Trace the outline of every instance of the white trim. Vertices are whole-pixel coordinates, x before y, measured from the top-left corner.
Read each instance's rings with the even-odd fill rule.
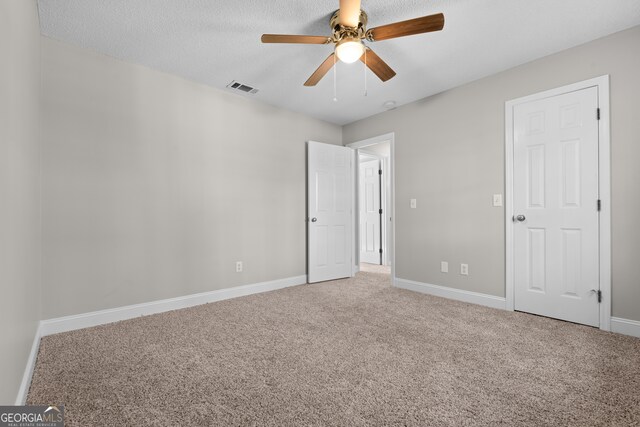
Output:
[[[40,323],[35,333],[35,334],[31,349],[27,361],[25,369],[15,403],[18,406],[25,405],[27,396],[30,386],[37,358],[40,342],[41,335],[40,334]]]
[[[357,149],[362,148],[378,144],[379,143],[389,141],[394,141],[395,137],[394,131],[386,134],[351,143],[345,145],[350,148]]]
[[[513,225],[512,221],[513,213],[513,145],[514,140],[513,135],[514,130],[513,121],[513,107],[508,101],[505,105],[505,178],[504,211],[505,233],[505,290],[506,310],[512,311],[515,309],[513,255]]]
[[[45,320],[40,323],[40,336],[45,336],[119,321],[184,308],[265,292],[303,284],[307,282],[306,275],[235,287],[173,298],[109,309],[69,316]]]
[[[618,333],[632,336],[640,338],[640,321],[626,319],[614,317],[611,317],[611,331]]]
[[[441,297],[485,306],[497,309],[505,309],[505,298],[491,295],[436,285],[418,282],[400,278],[396,278],[394,286],[399,288]]]
[[[383,264],[386,266],[391,266],[393,255],[393,249],[390,245],[392,238],[391,226],[390,221],[392,218],[391,214],[392,210],[392,204],[390,195],[391,191],[391,186],[390,157],[386,157],[382,159],[383,182],[385,190],[383,192],[384,213],[383,222],[383,231],[384,235],[383,239]]]
[[[396,250],[395,243],[396,229],[395,200],[396,196],[395,179],[395,133],[391,132],[386,134],[347,144],[345,145],[355,150],[390,140],[389,174],[390,178],[391,200],[391,237],[388,243],[391,248],[391,259],[389,260],[391,264],[391,277],[392,285],[395,285],[396,281],[395,270],[396,266],[395,257]],[[352,237],[354,244],[354,254],[359,245],[356,239],[357,237],[355,231],[356,227],[352,233]],[[355,182],[351,187],[357,186],[357,175],[354,175]],[[359,215],[356,209],[354,217],[359,219]]]
[[[359,196],[358,179],[360,171],[359,155],[358,150],[352,150],[352,165],[353,163],[351,178],[351,192],[352,198],[351,200],[352,204],[351,208],[352,216],[352,240],[352,255],[351,259],[352,265],[352,278],[359,272],[360,258],[359,246],[358,242],[359,236]]]
[[[358,164],[357,153],[352,153],[351,157],[350,170],[350,181],[349,185],[350,189],[350,195],[352,203],[351,216],[350,220],[351,220],[352,235],[353,235],[354,219],[356,212],[354,208],[357,204],[356,194],[354,186],[354,175],[358,169]],[[354,239],[351,242],[351,250],[352,254],[351,259],[352,269],[352,273],[351,277],[354,277],[356,273],[357,273],[353,267],[356,259],[355,256],[356,251]]]
[[[598,100],[600,111],[599,136],[599,193],[601,202],[600,221],[599,227],[600,231],[599,237],[600,243],[600,289],[602,293],[602,301],[600,305],[600,329],[607,331],[611,330],[612,285],[611,280],[611,177],[610,154],[610,80],[608,75],[596,79],[598,86]]]
[[[600,109],[599,134],[599,194],[602,205],[600,213],[599,235],[600,247],[600,289],[602,293],[602,302],[600,306],[600,329],[607,331],[611,329],[611,230],[610,161],[610,109],[609,76],[605,75],[591,79],[505,102],[505,250],[506,310],[514,310],[513,229],[513,223],[511,219],[514,214],[513,207],[513,146],[514,142],[513,133],[513,110],[516,105],[559,95],[592,87],[598,87],[598,105]]]
[[[391,236],[390,240],[391,248],[391,257],[390,261],[391,265],[391,275],[392,285],[396,285],[396,224],[396,197],[395,174],[395,134],[391,133],[390,155],[389,166],[391,197]]]

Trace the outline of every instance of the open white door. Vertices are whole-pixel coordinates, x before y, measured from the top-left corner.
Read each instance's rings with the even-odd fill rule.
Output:
[[[352,166],[353,150],[345,147],[309,141],[307,150],[308,186],[308,282],[312,283],[352,276],[352,226],[353,222],[352,203]]]

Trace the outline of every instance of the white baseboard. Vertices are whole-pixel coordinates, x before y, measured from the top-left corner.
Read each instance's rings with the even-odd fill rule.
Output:
[[[254,294],[275,290],[307,283],[306,275],[265,282],[234,287],[168,299],[104,310],[40,321],[40,337],[114,322],[193,306]]]
[[[614,317],[611,317],[611,331],[640,338],[640,321],[626,319]]]
[[[31,350],[28,357],[25,369],[16,400],[14,405],[24,405],[26,401],[27,396],[30,386],[32,377],[34,370],[40,343],[40,328],[39,326],[35,333],[35,334]]]
[[[469,291],[461,290],[453,288],[418,282],[400,278],[394,278],[394,286],[404,289],[432,295],[456,300],[490,307],[498,309],[506,309],[506,298],[500,297]]]

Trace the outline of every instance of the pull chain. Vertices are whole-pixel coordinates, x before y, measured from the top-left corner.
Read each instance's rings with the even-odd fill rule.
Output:
[[[367,89],[367,48],[365,45],[364,54],[364,94],[365,98],[368,94]]]
[[[336,102],[338,101],[337,96],[337,72],[336,59],[336,55],[334,54],[333,60],[334,58],[333,74],[334,80],[333,78],[334,88],[334,96],[333,101]]]

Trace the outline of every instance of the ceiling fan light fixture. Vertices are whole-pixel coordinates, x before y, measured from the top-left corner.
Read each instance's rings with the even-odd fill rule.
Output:
[[[344,38],[337,43],[335,50],[336,55],[342,62],[350,64],[355,62],[363,55],[365,48],[363,44],[359,39],[355,38]]]
[[[444,24],[444,15],[440,13],[388,24],[373,28],[367,28],[368,16],[361,8],[361,0],[340,0],[340,8],[332,14],[329,20],[330,36],[291,35],[283,34],[263,34],[261,39],[263,43],[288,43],[328,45],[335,44],[334,50],[307,80],[304,86],[314,86],[335,66],[338,59],[345,63],[353,63],[361,59],[366,69],[370,70],[384,83],[395,76],[396,72],[370,48],[363,43],[365,39],[368,43],[443,30]],[[365,71],[365,96],[366,94],[366,78],[367,74]],[[334,82],[337,77],[334,71]]]

